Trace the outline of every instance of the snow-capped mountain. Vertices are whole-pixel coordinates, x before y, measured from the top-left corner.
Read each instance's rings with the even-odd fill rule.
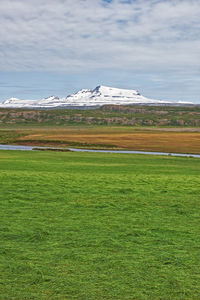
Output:
[[[121,105],[125,105],[139,103],[165,103],[165,101],[164,101],[149,99],[140,95],[139,91],[133,90],[121,89],[117,88],[102,86],[98,86],[93,90],[88,90],[84,89],[78,92],[67,97],[66,99],[70,104],[73,103],[81,103],[81,105],[95,105],[99,106],[107,104]]]
[[[108,104],[117,105],[145,104],[169,104],[172,102],[150,99],[145,97],[141,95],[138,91],[134,90],[122,89],[104,86],[97,86],[94,90],[84,89],[76,93],[60,99],[55,96],[51,96],[47,98],[40,100],[22,100],[15,98],[11,98],[0,103],[0,107],[27,108],[43,108],[66,107],[96,107]]]

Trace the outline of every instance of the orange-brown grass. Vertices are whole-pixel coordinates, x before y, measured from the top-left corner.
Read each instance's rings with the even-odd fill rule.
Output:
[[[166,131],[168,129],[157,131],[151,130],[139,130],[128,128],[86,128],[88,129],[80,128],[57,129],[43,129],[39,130],[37,129],[29,131],[26,135],[18,139],[18,143],[23,144],[37,145],[68,146],[72,145],[81,147],[81,145],[92,147],[94,145],[98,145],[106,148],[106,145],[120,148],[124,148],[132,150],[162,151],[165,152],[194,153],[200,153],[200,132],[181,132],[175,129]]]

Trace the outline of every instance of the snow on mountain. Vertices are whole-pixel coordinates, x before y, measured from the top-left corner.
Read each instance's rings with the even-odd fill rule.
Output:
[[[98,86],[93,90],[85,90],[85,89],[78,92],[67,97],[68,104],[79,105],[84,105],[91,106],[95,105],[100,106],[107,104],[122,105],[134,104],[139,103],[166,103],[166,101],[157,100],[149,99],[145,97],[141,96],[139,92],[135,90],[131,90],[115,88],[103,86]]]
[[[40,100],[23,100],[15,98],[11,98],[4,101],[5,102],[0,103],[0,107],[4,107],[19,108],[34,108],[53,107],[60,106],[61,101],[62,100],[55,96],[51,96]]]
[[[58,98],[60,97],[55,96],[51,96],[49,97],[48,97],[38,101],[37,102],[38,105],[41,106],[46,105],[44,106],[49,105],[55,105],[60,103],[61,99]]]
[[[21,100],[17,98],[12,97],[12,98],[6,100],[1,103],[0,104],[1,107],[23,107],[26,102],[26,106],[33,106],[37,104],[38,100]]]
[[[104,86],[98,86],[92,90],[87,89],[83,89],[74,94],[70,95],[65,98],[60,99],[56,96],[52,96],[39,100],[22,100],[15,98],[11,98],[7,100],[2,103],[0,103],[0,107],[27,108],[42,108],[65,107],[69,107],[100,106],[108,104],[117,105],[145,104],[171,104],[167,101],[155,100],[147,98],[141,95],[138,91],[134,90],[122,89]]]
[[[179,101],[176,103],[180,104],[184,104],[191,105],[193,104],[193,102],[183,101]]]

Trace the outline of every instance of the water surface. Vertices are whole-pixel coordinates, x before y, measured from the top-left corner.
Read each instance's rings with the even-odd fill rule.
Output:
[[[200,154],[189,154],[175,153],[155,152],[143,151],[123,150],[99,150],[85,149],[71,148],[51,147],[30,146],[16,145],[1,145],[0,143],[0,150],[20,150],[37,151],[33,149],[35,148],[48,149],[48,148],[53,149],[64,149],[69,150],[75,152],[87,152],[106,153],[112,153],[131,154],[136,154],[155,155],[163,155],[168,156],[166,155],[176,156],[189,157],[193,157],[200,158]]]

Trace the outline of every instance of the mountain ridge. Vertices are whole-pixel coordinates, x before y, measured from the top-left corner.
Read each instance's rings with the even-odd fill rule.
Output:
[[[0,103],[0,107],[22,108],[41,108],[72,107],[100,107],[104,105],[123,105],[146,104],[150,105],[159,104],[173,105],[175,103],[168,101],[151,99],[143,96],[136,90],[124,89],[99,85],[93,89],[83,89],[79,91],[64,98],[60,98],[56,96],[52,96],[38,100],[23,100],[13,97],[4,101]],[[181,104],[192,104],[194,103],[188,102],[181,102]]]

